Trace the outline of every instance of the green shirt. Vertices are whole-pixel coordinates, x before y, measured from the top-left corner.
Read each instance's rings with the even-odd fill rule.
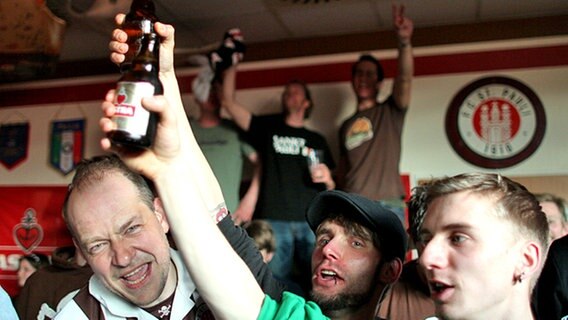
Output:
[[[318,305],[312,301],[307,302],[301,297],[289,292],[283,292],[282,301],[278,302],[266,294],[258,319],[261,320],[265,320],[304,319],[311,320],[330,319],[324,315]]]
[[[238,128],[230,121],[223,119],[220,125],[209,128],[202,128],[197,121],[191,119],[191,124],[192,130],[202,151],[217,179],[221,188],[227,206],[230,212],[234,212],[238,206],[239,202],[239,192],[242,178],[244,158],[255,152],[253,148],[241,139]]]

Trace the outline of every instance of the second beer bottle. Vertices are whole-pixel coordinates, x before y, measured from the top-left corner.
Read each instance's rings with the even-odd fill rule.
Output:
[[[155,32],[146,33],[142,38],[140,53],[133,59],[131,68],[124,73],[118,81],[116,90],[115,107],[116,107],[115,114],[112,119],[117,129],[110,132],[108,137],[114,144],[127,147],[142,148],[148,147],[152,144],[156,129],[157,122],[157,118],[156,114],[148,111],[141,105],[142,98],[150,96],[163,94],[163,87],[159,77],[159,52],[160,42],[158,36]]]

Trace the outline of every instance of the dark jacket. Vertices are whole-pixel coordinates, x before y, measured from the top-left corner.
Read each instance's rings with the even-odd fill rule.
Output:
[[[568,319],[568,234],[562,238],[556,240],[551,244],[547,258],[540,277],[533,292],[533,309],[536,319],[547,320],[553,320]]]

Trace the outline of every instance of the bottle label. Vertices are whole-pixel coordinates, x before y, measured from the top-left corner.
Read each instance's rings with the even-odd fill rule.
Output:
[[[145,97],[154,96],[155,88],[150,82],[136,82],[122,81],[117,84],[116,95],[114,103],[116,109],[115,114],[112,119],[116,126],[116,130],[119,130],[128,132],[134,136],[142,136],[146,135],[150,114],[141,104],[141,99]]]

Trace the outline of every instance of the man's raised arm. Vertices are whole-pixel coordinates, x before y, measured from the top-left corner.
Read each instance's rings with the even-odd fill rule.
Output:
[[[409,18],[404,16],[404,5],[399,6],[393,5],[393,22],[398,38],[398,69],[394,80],[392,96],[399,107],[405,109],[409,107],[411,95],[411,86],[414,70],[414,65],[411,40],[413,32],[413,22]]]
[[[223,98],[222,105],[228,112],[231,116],[234,122],[244,131],[248,131],[251,123],[252,113],[247,109],[238,103],[235,98],[236,84],[236,65],[233,65],[224,72],[223,83]]]

